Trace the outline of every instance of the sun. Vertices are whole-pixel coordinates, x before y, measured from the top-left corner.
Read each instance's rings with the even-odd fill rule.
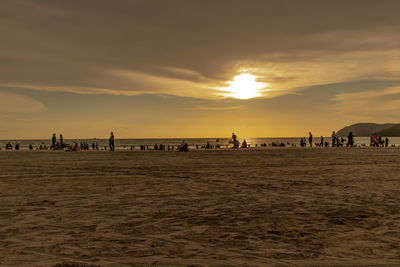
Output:
[[[268,84],[261,82],[256,82],[257,76],[248,73],[244,73],[234,77],[233,81],[228,82],[231,86],[221,89],[227,92],[223,95],[230,97],[233,97],[239,99],[248,99],[257,97],[261,96],[262,89],[268,86]]]

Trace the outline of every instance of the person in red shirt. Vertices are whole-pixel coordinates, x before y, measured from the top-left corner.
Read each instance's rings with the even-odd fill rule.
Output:
[[[111,132],[111,135],[109,139],[109,146],[111,151],[114,151],[115,147],[114,146],[114,142],[115,138],[113,132]]]
[[[373,135],[373,145],[376,146],[377,146],[378,142],[377,134],[375,132]]]

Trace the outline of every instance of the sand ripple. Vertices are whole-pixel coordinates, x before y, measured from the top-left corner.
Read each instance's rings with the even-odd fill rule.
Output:
[[[223,150],[182,153],[164,151],[126,152],[82,152],[74,153],[52,152],[0,152],[0,264],[8,266],[50,266],[66,264],[86,266],[179,265],[205,266],[210,265],[247,265],[252,266],[306,264],[400,264],[400,149],[351,149],[312,149],[278,148],[263,150]]]

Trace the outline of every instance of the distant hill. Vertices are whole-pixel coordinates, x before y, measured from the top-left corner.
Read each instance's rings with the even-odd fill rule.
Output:
[[[382,130],[377,133],[379,135],[377,136],[394,137],[400,137],[400,124],[397,124],[389,128]]]
[[[349,132],[353,132],[354,135],[360,137],[367,137],[373,134],[374,133],[379,133],[379,134],[385,130],[388,130],[395,126],[400,127],[400,124],[387,123],[383,124],[369,123],[359,123],[348,126],[347,126],[337,132],[337,135],[340,136],[347,137],[349,133]],[[400,136],[400,131],[397,131],[398,135],[394,135],[396,136]],[[390,135],[386,135],[384,136],[388,136]]]

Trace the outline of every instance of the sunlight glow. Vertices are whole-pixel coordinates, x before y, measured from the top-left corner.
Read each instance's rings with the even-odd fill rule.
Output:
[[[251,75],[253,74],[244,73],[234,77],[233,81],[228,82],[230,86],[222,89],[227,92],[224,96],[233,97],[239,99],[248,99],[261,96],[262,89],[268,86],[268,84],[261,82],[256,81],[257,76]]]

